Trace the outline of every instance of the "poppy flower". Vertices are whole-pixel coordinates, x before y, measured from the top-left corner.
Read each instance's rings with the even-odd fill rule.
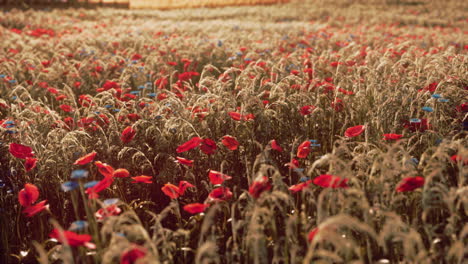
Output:
[[[300,111],[300,114],[304,116],[309,115],[314,111],[316,107],[312,105],[308,105],[301,107],[299,113]]]
[[[131,59],[131,60],[136,61],[134,60],[139,60],[143,57],[139,54],[134,54]]]
[[[78,159],[74,162],[74,165],[84,165],[89,163],[93,161],[97,153],[94,151]]]
[[[451,157],[451,161],[456,164],[456,163],[461,162],[462,162],[463,165],[468,165],[468,158],[464,158],[461,156],[456,154],[452,156]]]
[[[152,182],[152,178],[151,176],[139,175],[141,176],[132,177],[133,180],[132,183],[144,183],[151,184]]]
[[[100,192],[108,188],[113,183],[114,179],[112,176],[106,176],[105,178],[100,181],[95,185],[94,186],[87,189],[86,190],[87,195],[88,193],[88,198],[91,199],[95,199],[99,197],[99,192]]]
[[[26,183],[23,189],[21,190],[20,191],[18,196],[19,202],[23,207],[27,207],[32,205],[38,198],[39,196],[39,192],[38,188],[34,185],[32,184]]]
[[[313,184],[326,188],[348,188],[347,184],[348,180],[347,178],[342,178],[338,176],[325,174],[317,177],[313,180]]]
[[[116,170],[115,170],[112,175],[113,177],[118,178],[122,178],[129,177],[130,175],[129,171],[125,169],[121,168],[120,168]]]
[[[108,177],[112,177],[114,171],[113,167],[105,163],[99,162],[101,161],[97,161],[94,163],[98,168],[98,170],[103,176]]]
[[[271,185],[267,177],[265,176],[261,176],[263,177],[257,177],[254,182],[253,182],[249,188],[249,192],[252,197],[256,199],[259,198],[262,193],[271,189]]]
[[[212,170],[210,170],[208,175],[211,183],[214,185],[221,184],[226,180],[228,180],[232,179],[232,177],[221,173],[221,172],[216,171]]]
[[[175,199],[179,197],[180,195],[179,191],[179,187],[176,186],[170,183],[166,183],[161,189],[165,195],[166,195],[172,199]]]
[[[277,140],[272,140],[271,143],[271,148],[279,152],[282,152],[283,150],[281,146],[275,141]]]
[[[9,146],[9,151],[14,157],[22,159],[25,159],[29,157],[33,157],[34,155],[34,154],[31,147],[20,144],[15,143],[11,143]]]
[[[208,209],[209,205],[208,204],[194,203],[190,204],[188,204],[183,207],[184,208],[182,209],[191,214],[195,214],[204,212],[207,207]]]
[[[236,150],[238,148],[239,144],[240,143],[236,140],[237,139],[231,136],[227,136],[227,135],[222,138],[222,144],[226,147],[231,150]]]
[[[205,154],[209,155],[214,154],[214,153],[217,148],[216,142],[208,138],[201,140],[200,150],[201,149]]]
[[[307,180],[309,181],[304,182],[294,185],[293,185],[288,188],[292,193],[296,193],[300,191],[301,191],[306,188],[310,185],[311,182],[312,184],[312,180]]]
[[[35,168],[36,166],[37,160],[39,159],[35,158],[31,158],[30,157],[26,158],[24,165],[27,172]]]
[[[358,126],[351,127],[347,129],[346,129],[345,133],[345,137],[347,137],[349,138],[358,136],[364,132],[365,128],[366,127],[362,125],[358,125]]]
[[[230,112],[228,113],[231,118],[236,121],[241,121],[242,119],[242,115],[240,113],[234,112]]]
[[[397,140],[403,137],[403,135],[399,134],[386,134],[382,135],[385,137],[383,139],[388,141],[391,140]]]
[[[50,205],[46,204],[47,200],[43,200],[43,201],[37,203],[33,205],[31,205],[27,207],[23,210],[23,213],[26,214],[27,217],[32,217],[37,214],[44,210],[45,209]]]
[[[310,146],[311,144],[312,143],[308,140],[303,142],[298,146],[297,153],[297,157],[300,158],[306,158],[309,154],[311,150]]]
[[[175,199],[183,195],[184,195],[186,189],[192,187],[196,187],[190,183],[186,181],[180,181],[179,184],[179,186],[176,186],[170,183],[165,184],[162,188],[161,188],[164,193],[172,199]]]
[[[180,181],[178,186],[179,190],[179,194],[181,195],[185,195],[184,194],[187,188],[194,187],[196,187],[190,183],[186,181]]]
[[[200,137],[194,137],[188,141],[177,147],[176,152],[179,153],[183,152],[188,151],[197,147],[201,144],[202,140]]]
[[[299,161],[293,158],[289,163],[285,164],[285,166],[289,167],[291,169],[295,169],[299,167]]]
[[[344,104],[342,100],[343,99],[337,98],[331,103],[331,107],[335,110],[333,111],[340,112],[344,110]]]
[[[78,234],[74,232],[66,230],[62,232],[56,228],[52,230],[52,232],[48,236],[57,240],[61,243],[66,243],[71,246],[74,247],[81,246],[85,246],[89,248],[95,248],[95,245],[92,243],[90,243],[92,237],[88,234]]]
[[[134,138],[136,134],[136,130],[134,130],[130,125],[123,130],[120,138],[121,140],[124,144],[128,143]]]
[[[220,187],[213,189],[210,193],[208,197],[212,200],[215,201],[219,201],[221,200],[226,201],[232,198],[232,194],[233,195],[229,188],[225,187]]]
[[[308,234],[308,242],[311,243],[315,237],[316,235],[319,231],[320,230],[316,227],[317,228],[313,228]]]
[[[119,215],[122,211],[120,207],[119,208],[116,204],[112,204],[105,207],[101,208],[97,211],[96,210],[95,216],[97,220],[102,220],[108,217],[109,216],[115,216]]]
[[[63,104],[59,106],[64,112],[72,112],[73,110],[73,108],[69,105]]]
[[[177,161],[175,161],[179,163],[190,167],[194,165],[193,164],[194,160],[191,160],[180,157],[176,157]]]
[[[403,192],[412,191],[423,186],[425,181],[426,180],[422,177],[419,176],[415,177],[407,177],[405,178],[397,185],[396,190],[398,192]]]
[[[121,256],[120,257],[120,264],[132,264],[137,263],[137,260],[146,256],[147,252],[146,249],[138,246],[133,246],[132,248],[124,250]]]

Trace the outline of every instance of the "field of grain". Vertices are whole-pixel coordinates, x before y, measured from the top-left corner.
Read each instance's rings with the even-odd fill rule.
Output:
[[[0,23],[0,263],[449,263],[463,263],[468,253],[468,143],[467,139],[468,121],[468,6],[461,1],[309,1],[279,5],[161,11],[112,9],[12,10],[2,12]]]

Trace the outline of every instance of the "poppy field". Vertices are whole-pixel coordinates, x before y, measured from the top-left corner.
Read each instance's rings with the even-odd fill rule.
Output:
[[[0,24],[0,263],[393,263],[463,263],[468,253],[468,140],[468,18],[464,1],[330,1],[306,1],[278,5],[160,11],[107,9],[11,10],[1,12]]]

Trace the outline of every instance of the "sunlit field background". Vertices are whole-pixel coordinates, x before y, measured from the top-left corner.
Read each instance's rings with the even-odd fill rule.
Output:
[[[0,16],[0,263],[451,263],[465,263],[468,250],[468,143],[467,139],[468,121],[468,5],[462,1],[382,1],[311,0],[264,6],[251,5],[235,7],[161,10],[95,9],[5,9]]]

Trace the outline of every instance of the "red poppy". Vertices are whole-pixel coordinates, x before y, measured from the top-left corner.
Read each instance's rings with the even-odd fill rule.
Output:
[[[139,60],[143,57],[139,54],[134,54],[131,59],[132,60]]]
[[[102,87],[104,91],[114,88],[116,89],[121,87],[120,86],[118,83],[112,81],[106,80]]]
[[[311,105],[307,105],[302,107],[301,106],[299,113],[300,111],[300,114],[305,116],[306,115],[310,115],[316,108],[315,106]]]
[[[180,181],[178,186],[179,190],[179,194],[182,195],[184,195],[186,189],[192,187],[196,187],[190,183],[186,181]]]
[[[115,170],[112,175],[113,177],[118,178],[122,178],[129,177],[130,175],[129,171],[125,169],[121,168],[120,168],[116,170]]]
[[[225,187],[220,187],[213,189],[210,193],[208,197],[212,200],[215,201],[219,201],[221,200],[226,201],[232,198],[232,194],[233,195],[229,188]]]
[[[132,177],[133,180],[132,183],[144,183],[151,184],[152,182],[152,178],[151,176],[139,175],[141,176]]]
[[[317,228],[313,228],[308,234],[308,239],[309,243],[311,243],[315,237],[316,235],[319,231],[320,230],[316,227]]]
[[[35,158],[31,158],[30,157],[26,158],[24,165],[27,172],[35,168],[36,166],[37,160],[39,159]]]
[[[398,192],[403,192],[412,191],[423,186],[425,181],[426,180],[422,177],[419,176],[415,177],[407,177],[405,178],[397,185],[396,190]]]
[[[228,180],[232,179],[232,177],[221,173],[221,172],[216,171],[212,170],[210,170],[208,175],[211,183],[214,185],[221,184],[226,180]]]
[[[307,140],[307,141],[302,142],[298,147],[297,152],[297,157],[300,158],[306,158],[309,154],[311,150],[310,146],[311,144],[311,142]]]
[[[146,256],[147,253],[145,248],[144,248],[137,246],[133,246],[133,247],[124,251],[123,252],[120,258],[120,264],[132,264],[137,263],[137,260]]]
[[[214,153],[217,148],[216,142],[208,138],[201,140],[200,150],[201,149],[205,154],[209,155],[214,154]]]
[[[177,147],[176,152],[179,153],[183,152],[188,151],[197,147],[201,144],[202,140],[200,137],[194,137],[188,141]]]
[[[331,103],[331,107],[337,112],[340,112],[344,110],[344,104],[342,100],[338,98],[337,98]]]
[[[263,177],[257,177],[254,181],[249,188],[249,192],[252,197],[256,199],[259,198],[262,193],[271,189],[271,185],[267,177],[265,176],[261,176]]]
[[[349,138],[358,136],[364,132],[365,128],[366,127],[362,125],[358,125],[358,126],[351,127],[347,129],[346,129],[345,133],[345,137],[347,137]]]
[[[227,135],[222,138],[222,144],[226,147],[231,150],[236,150],[238,148],[239,144],[240,143],[236,140],[237,139],[231,136],[227,136]]]
[[[191,214],[195,214],[204,212],[206,208],[210,207],[209,206],[208,204],[194,203],[190,204],[188,204],[183,207],[183,209],[187,212]]]
[[[290,168],[290,169],[294,169],[299,167],[299,161],[293,158],[293,159],[288,163],[284,165]]]
[[[59,106],[64,112],[72,112],[73,110],[73,108],[69,105],[63,104]]]
[[[43,201],[37,203],[33,205],[31,205],[27,207],[23,210],[23,213],[26,214],[27,217],[32,217],[45,209],[49,207],[49,206],[50,205],[46,204],[47,200],[43,200]]]
[[[120,207],[119,208],[116,204],[112,204],[100,209],[95,213],[95,215],[96,219],[101,220],[102,220],[108,217],[109,216],[115,216],[119,215],[122,211]]]
[[[78,159],[74,162],[74,165],[84,165],[89,163],[93,161],[97,153],[94,151]]]
[[[128,143],[134,138],[136,134],[136,130],[134,130],[130,125],[123,130],[120,138],[123,143]]]
[[[342,177],[331,175],[325,174],[317,177],[313,180],[313,184],[326,188],[348,188],[347,184],[348,180],[347,178],[340,178]]]
[[[228,113],[231,118],[236,121],[241,121],[242,119],[242,115],[240,113],[234,112],[230,112]]]
[[[98,168],[98,170],[103,176],[108,177],[112,177],[114,171],[113,167],[105,163],[99,162],[101,161],[97,161],[94,163]]]
[[[29,157],[33,157],[34,155],[34,154],[31,147],[15,143],[11,143],[9,146],[9,151],[14,157],[22,159],[25,159]]]
[[[385,137],[383,139],[388,141],[391,140],[397,140],[403,137],[403,135],[399,134],[386,134],[382,135]]]
[[[275,141],[277,140],[272,140],[271,143],[271,148],[279,152],[282,152],[283,150],[281,146]]]
[[[19,202],[23,207],[27,207],[32,205],[38,198],[39,196],[39,192],[38,188],[34,185],[32,184],[26,183],[23,189],[21,190],[20,191],[18,196]]]
[[[95,185],[92,187],[87,189],[86,192],[88,194],[88,198],[91,199],[95,199],[99,197],[99,192],[100,192],[108,188],[113,183],[114,179],[112,176],[106,176],[105,178],[100,181]]]
[[[71,246],[74,247],[81,246],[85,246],[89,248],[95,248],[94,244],[90,243],[92,237],[90,235],[86,234],[78,234],[74,232],[66,230],[62,231],[62,232],[56,228],[52,230],[52,231],[49,235],[49,237],[56,239],[61,243],[66,243]]]
[[[194,160],[191,160],[180,157],[176,157],[177,161],[175,162],[177,162],[184,165],[192,167],[190,166],[194,166],[193,165]]]
[[[169,196],[171,199],[175,199],[179,197],[180,195],[179,191],[179,187],[176,186],[170,183],[166,183],[161,189],[165,195]]]
[[[288,189],[294,193],[296,193],[303,190],[303,189],[307,188],[310,184],[311,182],[312,184],[312,180],[307,180],[309,181],[304,182],[294,185],[290,186]]]
[[[454,163],[462,162],[463,165],[468,165],[468,158],[464,158],[461,156],[456,154],[452,156],[451,157],[451,161]]]

